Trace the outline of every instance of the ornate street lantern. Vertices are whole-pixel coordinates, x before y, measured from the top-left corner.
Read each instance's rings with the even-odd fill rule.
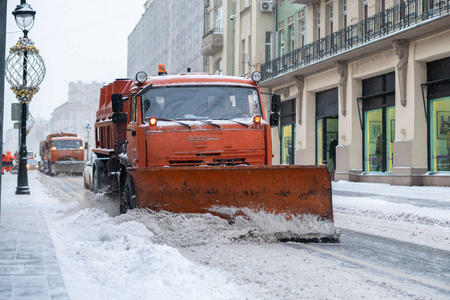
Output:
[[[18,100],[21,105],[20,149],[19,154],[18,187],[17,185],[16,194],[29,194],[28,180],[27,175],[27,150],[26,145],[28,105],[32,98],[39,90],[39,86],[42,82],[45,76],[46,71],[43,59],[39,54],[39,50],[34,46],[34,42],[28,38],[28,32],[34,25],[35,12],[25,0],[21,0],[21,4],[17,6],[13,13],[18,27],[22,30],[24,34],[14,46],[10,48],[10,51],[5,63],[5,76]]]

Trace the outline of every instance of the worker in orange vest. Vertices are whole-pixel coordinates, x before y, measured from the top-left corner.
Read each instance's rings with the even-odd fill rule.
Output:
[[[5,164],[6,160],[5,162],[5,155],[6,154],[2,153],[2,170],[1,174],[3,175],[4,174]]]
[[[4,158],[4,164],[2,164],[2,169],[3,171],[3,166],[5,167],[7,172],[11,172],[12,171],[13,161],[15,157],[11,155],[11,152],[9,151],[7,151],[7,153]]]

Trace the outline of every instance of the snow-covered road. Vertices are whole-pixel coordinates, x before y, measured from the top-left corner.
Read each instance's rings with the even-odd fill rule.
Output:
[[[211,215],[175,214],[136,209],[119,216],[117,199],[102,195],[96,195],[83,189],[82,177],[49,177],[34,172],[30,179],[31,190],[41,190],[49,227],[51,231],[62,273],[71,299],[345,299],[446,299],[450,298],[450,218],[449,201],[450,188],[424,187],[393,187],[386,185],[333,182],[335,217],[335,225],[342,229],[341,244],[307,244],[258,242],[258,236],[235,239],[249,229],[233,227],[223,220]]]

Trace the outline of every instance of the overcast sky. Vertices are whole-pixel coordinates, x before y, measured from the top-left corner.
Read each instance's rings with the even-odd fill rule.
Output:
[[[38,93],[34,96],[30,104],[30,111],[34,118],[39,117],[49,120],[51,112],[57,107],[68,100],[68,84],[73,81],[81,81],[87,83],[93,81],[110,83],[116,78],[126,78],[127,50],[127,38],[137,24],[144,11],[145,0],[78,0],[74,1],[58,0],[26,0],[36,12],[35,23],[29,34],[45,63],[46,69],[46,75]],[[21,0],[7,0],[6,58],[9,54],[9,48],[13,46],[23,34],[16,25],[12,12]],[[11,112],[11,103],[18,103],[9,84],[5,79],[5,97],[4,130],[12,129]]]

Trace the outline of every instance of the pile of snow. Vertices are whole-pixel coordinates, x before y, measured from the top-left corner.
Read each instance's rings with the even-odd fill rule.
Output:
[[[76,274],[88,274],[88,277],[69,276],[65,277],[65,281],[71,292],[74,299],[118,299],[117,290],[121,291],[120,299],[213,299],[222,294],[228,294],[233,299],[245,297],[227,277],[219,272],[195,265],[181,255],[177,249],[166,245],[157,244],[151,239],[155,236],[144,224],[134,221],[128,221],[112,218],[105,212],[98,209],[84,209],[74,214],[63,218],[52,225],[52,231],[55,235],[54,241],[59,252],[65,254],[59,258],[62,269],[69,273]],[[89,286],[93,281],[97,287],[90,289]]]

